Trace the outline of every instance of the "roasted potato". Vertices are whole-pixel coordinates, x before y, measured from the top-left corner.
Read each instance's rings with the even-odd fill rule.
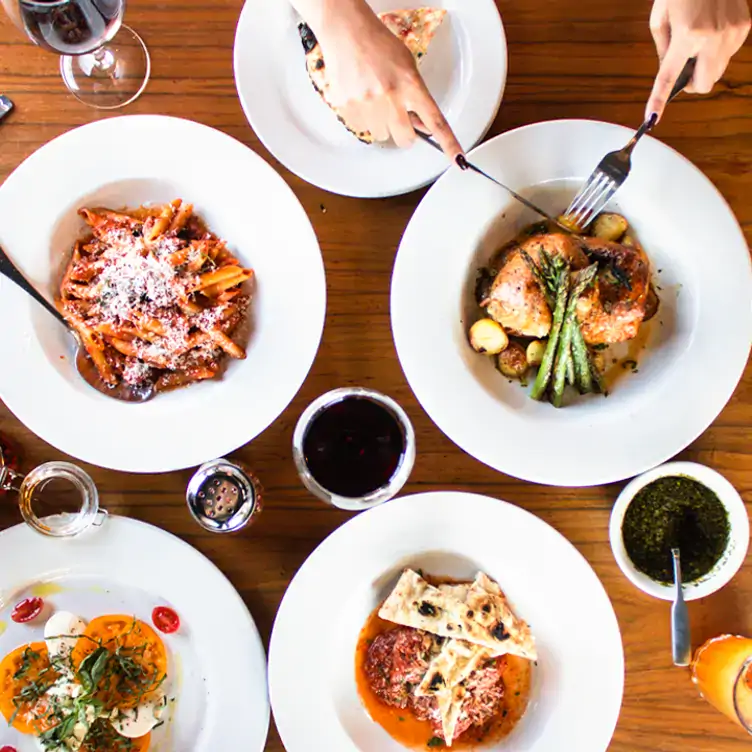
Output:
[[[623,238],[628,229],[628,222],[623,216],[615,213],[602,213],[597,216],[592,225],[591,234],[596,237],[608,241],[617,242]]]
[[[509,342],[507,335],[502,326],[495,321],[489,318],[484,318],[477,321],[471,328],[469,334],[470,344],[476,352],[483,354],[496,355],[502,352],[507,346]]]
[[[529,369],[525,348],[517,342],[510,342],[506,348],[498,355],[497,364],[501,373],[508,378],[524,381],[526,375]]]
[[[652,283],[650,284],[646,303],[646,309],[643,321],[644,322],[648,321],[654,317],[658,311],[660,304],[660,300]]]
[[[546,342],[539,340],[533,340],[528,345],[526,351],[526,359],[529,366],[536,367],[540,365],[543,359],[546,347]]]
[[[578,232],[579,229],[575,222],[570,221],[565,215],[560,215],[555,219],[561,224],[565,227],[569,228],[574,232]]]

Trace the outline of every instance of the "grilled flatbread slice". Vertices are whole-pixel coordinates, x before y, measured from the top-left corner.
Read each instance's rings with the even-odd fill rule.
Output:
[[[489,648],[493,655],[511,654],[532,660],[537,658],[535,643],[528,625],[513,613],[500,587],[485,574],[479,573],[463,600],[456,597],[431,585],[413,570],[406,569],[394,589],[382,606],[379,612],[381,618],[395,623],[420,629],[439,636],[460,639]]]
[[[450,639],[445,642],[440,652],[429,665],[425,675],[415,691],[416,696],[436,695],[451,689],[462,682],[486,661],[492,657],[492,651],[486,647],[461,640]]]
[[[477,669],[493,656],[493,651],[484,646],[455,639],[447,639],[444,644],[441,651],[431,662],[421,682],[414,691],[417,696],[433,695],[436,699],[442,725],[443,734],[447,746],[451,746],[455,731],[461,715],[466,690],[464,686],[465,680]],[[469,594],[472,586],[468,584],[442,584],[437,587],[443,594],[465,601]]]
[[[428,7],[408,10],[398,10],[379,13],[378,17],[386,27],[406,45],[417,62],[425,56],[432,41],[446,14],[447,10]]]
[[[397,10],[380,13],[379,17],[388,29],[404,42],[417,62],[425,56],[429,46],[446,14],[446,10],[426,7],[412,10]],[[306,65],[311,82],[323,100],[335,113],[342,124],[361,141],[365,143],[373,143],[373,138],[370,132],[353,129],[346,121],[337,107],[332,104],[329,93],[330,88],[325,61],[321,47],[313,32],[306,23],[300,23],[298,28],[305,53]]]
[[[466,690],[463,685],[459,684],[450,690],[446,690],[436,695],[437,704],[442,722],[442,730],[446,746],[451,747],[453,742],[456,728],[462,712],[462,708],[466,694]]]

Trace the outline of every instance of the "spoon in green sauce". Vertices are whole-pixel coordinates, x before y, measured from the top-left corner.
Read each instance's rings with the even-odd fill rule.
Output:
[[[672,651],[674,666],[688,666],[691,658],[691,643],[689,618],[687,606],[683,596],[682,576],[681,571],[680,548],[671,548],[673,563],[675,592],[671,610]]]

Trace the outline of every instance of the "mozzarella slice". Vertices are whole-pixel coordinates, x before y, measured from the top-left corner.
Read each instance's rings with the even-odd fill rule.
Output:
[[[134,708],[114,710],[110,722],[117,733],[127,738],[138,738],[150,732],[160,721],[166,706],[166,696],[158,693],[151,699],[143,702]]]
[[[86,624],[82,619],[73,613],[65,611],[56,611],[45,624],[44,636],[51,661],[67,658],[70,654],[77,641],[77,636],[85,632]]]

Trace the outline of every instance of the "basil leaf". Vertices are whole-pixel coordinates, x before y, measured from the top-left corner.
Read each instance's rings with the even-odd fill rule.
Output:
[[[86,694],[90,694],[94,692],[105,671],[110,655],[109,651],[105,647],[100,647],[89,655],[82,661],[77,674],[79,680],[83,687]]]
[[[428,740],[426,747],[430,748],[435,748],[444,747],[445,743],[443,739],[434,736]]]
[[[63,742],[72,735],[74,727],[77,721],[77,714],[74,713],[68,716],[59,724],[51,728],[39,735],[39,740],[43,742],[52,742],[59,743]]]

